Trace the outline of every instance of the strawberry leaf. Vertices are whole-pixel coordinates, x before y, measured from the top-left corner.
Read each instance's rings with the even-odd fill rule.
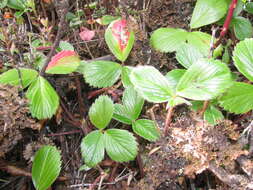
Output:
[[[117,20],[112,22],[108,27],[105,33],[105,39],[108,46],[110,50],[114,55],[116,58],[123,62],[124,61],[126,60],[133,46],[134,42],[134,34],[132,30],[131,32],[127,25],[127,21],[123,19],[119,20]]]
[[[46,73],[53,74],[67,74],[75,71],[79,65],[80,64],[80,60],[77,54],[73,51],[67,50],[63,50],[54,56],[51,60],[46,69]]]

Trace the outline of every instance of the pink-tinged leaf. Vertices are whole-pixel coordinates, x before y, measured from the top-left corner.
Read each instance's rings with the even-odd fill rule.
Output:
[[[79,56],[73,51],[69,50],[65,50],[58,53],[54,56],[52,58],[46,69],[46,73],[55,74],[67,74],[75,71],[79,65],[80,61]]]
[[[95,35],[95,31],[87,29],[88,28],[83,28],[83,31],[79,33],[80,38],[85,41],[89,41],[93,39]]]
[[[130,31],[129,33],[127,26],[127,21],[123,19],[121,20],[115,21],[112,26],[112,33],[113,35],[116,39],[117,40],[121,51],[125,51],[124,50],[126,47],[127,46],[130,35]]]
[[[123,19],[119,20],[117,20],[112,22],[108,27],[105,33],[105,39],[108,46],[112,53],[122,62],[126,60],[133,46],[134,42],[134,35],[133,31],[128,28],[127,23],[127,21]]]

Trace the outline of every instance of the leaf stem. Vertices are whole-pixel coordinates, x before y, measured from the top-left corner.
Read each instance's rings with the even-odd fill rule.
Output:
[[[221,43],[222,38],[227,34],[233,15],[235,7],[236,8],[238,0],[232,0],[230,5],[229,8],[228,13],[226,18],[222,29],[220,33],[220,35],[217,42],[216,42],[212,48],[213,49],[214,49],[220,45]]]
[[[204,101],[203,107],[200,112],[200,117],[202,118],[204,116],[204,112],[205,112],[209,105],[210,101],[206,100],[207,101]]]
[[[170,106],[172,107],[169,107],[166,118],[165,123],[164,135],[166,136],[168,132],[171,122],[173,113],[174,111],[174,107]]]

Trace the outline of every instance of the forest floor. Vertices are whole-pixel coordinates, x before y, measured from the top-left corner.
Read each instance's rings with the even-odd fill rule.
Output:
[[[108,172],[103,181],[101,180],[101,171],[94,169],[83,171],[78,170],[84,164],[80,151],[80,141],[91,127],[83,129],[83,123],[89,124],[87,114],[90,106],[97,96],[91,93],[97,90],[85,83],[82,76],[72,76],[58,75],[48,78],[59,94],[63,102],[55,117],[50,120],[37,121],[31,118],[26,101],[15,87],[0,86],[0,189],[13,190],[34,190],[30,175],[32,159],[35,153],[41,145],[50,144],[55,145],[61,150],[62,160],[61,180],[57,180],[51,189],[55,190],[74,189],[79,190],[83,189],[148,190],[197,190],[212,189],[221,190],[232,189],[236,190],[245,189],[253,189],[253,164],[252,160],[253,150],[253,118],[251,112],[243,115],[226,114],[224,121],[215,126],[211,126],[201,120],[196,113],[183,105],[176,108],[168,136],[162,138],[153,144],[139,138],[139,154],[135,160],[128,163],[117,163],[107,158],[100,164],[100,170]],[[151,48],[149,42],[150,34],[156,29],[162,27],[170,27],[188,29],[195,2],[194,0],[137,0],[121,1],[123,9],[118,9],[118,0],[101,0],[95,9],[85,6],[93,0],[85,0],[75,1],[69,0],[70,12],[74,13],[79,9],[85,13],[78,19],[83,22],[76,26],[65,26],[62,40],[69,42],[74,46],[76,51],[83,60],[90,60],[106,56],[106,58],[113,59],[103,37],[106,26],[99,25],[94,20],[106,14],[115,15],[124,14],[132,19],[136,35],[136,41],[133,49],[127,61],[127,65],[151,65],[164,72],[180,67],[176,61],[174,54],[159,53]],[[24,19],[21,23],[13,16],[15,11],[8,8],[2,9],[0,13],[0,27],[9,40],[0,43],[0,71],[5,69],[5,63],[8,62],[8,68],[19,67],[32,67],[31,60],[35,61],[30,52],[31,40],[37,38],[53,43],[56,35],[59,19],[56,8],[51,0],[36,1],[36,16],[33,12],[23,15]],[[165,104],[153,105],[146,103],[140,117],[154,119],[162,131],[166,114]],[[92,40],[85,42],[80,39],[81,26],[95,31],[95,36]],[[50,43],[47,47],[37,47],[36,51],[47,55],[50,49]],[[82,103],[78,97],[78,92],[81,88]],[[117,94],[122,94],[122,89],[118,88]],[[205,26],[206,31],[211,33],[211,29]],[[118,125],[116,121],[111,125]],[[102,185],[98,187],[100,180]],[[30,55],[29,60],[26,55]]]

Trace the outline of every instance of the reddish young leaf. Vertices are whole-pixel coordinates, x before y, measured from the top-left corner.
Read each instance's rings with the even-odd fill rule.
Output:
[[[89,41],[92,40],[95,35],[95,31],[91,30],[88,29],[83,27],[83,29],[82,27],[83,31],[79,33],[80,38],[85,41]]]
[[[79,65],[80,61],[79,56],[73,51],[69,50],[65,50],[56,54],[51,60],[47,67],[46,72],[46,73],[55,74],[67,74],[72,72],[76,70],[76,69]]]
[[[123,52],[126,47],[127,46],[130,35],[130,31],[129,33],[127,26],[127,21],[123,19],[121,20],[115,21],[112,26],[112,32],[113,36],[117,39],[121,52],[122,50]]]

